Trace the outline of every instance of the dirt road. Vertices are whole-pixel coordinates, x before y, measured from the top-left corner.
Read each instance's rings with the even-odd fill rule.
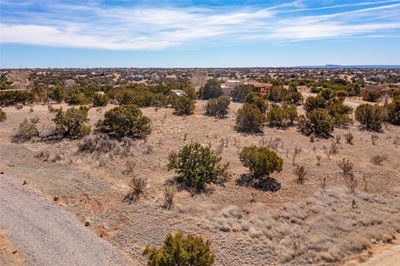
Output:
[[[95,235],[82,225],[74,216],[53,203],[35,194],[24,189],[22,185],[16,184],[9,178],[0,174],[0,229],[5,229],[10,240],[17,250],[22,254],[25,265],[39,265],[43,266],[50,265],[138,265],[137,263],[133,262],[123,253],[119,251],[110,244]]]
[[[359,265],[362,266],[396,266],[400,265],[400,245],[397,245],[384,252],[383,253],[372,256],[369,260]]]

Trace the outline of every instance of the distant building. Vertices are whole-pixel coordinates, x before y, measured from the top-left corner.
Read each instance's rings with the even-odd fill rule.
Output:
[[[175,90],[171,90],[170,93],[174,94],[179,97],[182,96],[188,96],[186,92],[182,90],[178,89],[173,89]]]
[[[247,82],[244,84],[253,85],[257,91],[261,94],[266,94],[273,86],[273,85],[269,83],[265,83],[254,81],[249,81],[251,82]]]
[[[223,93],[224,95],[229,96],[231,95],[231,91],[236,87],[245,83],[244,82],[243,80],[227,80],[226,82],[221,84],[221,89],[222,87]]]

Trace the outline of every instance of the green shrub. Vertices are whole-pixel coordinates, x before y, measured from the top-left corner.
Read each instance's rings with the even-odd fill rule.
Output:
[[[213,80],[208,80],[206,84],[204,86],[200,91],[200,95],[201,99],[206,100],[210,99],[211,98],[216,98],[222,95],[223,95],[223,91],[221,87],[221,83],[217,80],[215,79],[211,79]]]
[[[246,95],[252,92],[255,92],[255,87],[252,85],[243,85],[245,84],[237,86],[231,91],[232,102],[244,102]]]
[[[355,118],[362,126],[368,130],[379,131],[380,131],[382,127],[382,123],[384,119],[382,108],[377,105],[362,104],[357,107],[357,108],[355,112]]]
[[[239,154],[240,160],[244,167],[248,167],[251,173],[254,178],[260,178],[265,176],[269,176],[272,172],[281,172],[283,164],[283,160],[274,152],[265,147],[249,146],[243,148]]]
[[[274,86],[268,91],[267,96],[268,100],[274,102],[281,102],[285,101],[286,95],[287,97],[288,90],[285,89],[285,88],[278,86]]]
[[[101,93],[96,93],[95,95],[94,93],[93,100],[93,107],[96,107],[107,106],[109,99],[107,95],[99,94]]]
[[[255,106],[251,104],[244,104],[242,108],[239,109],[237,113],[236,120],[235,129],[240,132],[255,133],[262,132],[262,130],[265,120],[265,118],[262,112]]]
[[[219,96],[221,97],[210,99],[208,101],[206,107],[206,114],[209,115],[214,116],[218,118],[224,118],[228,112],[228,110],[230,102],[230,98],[227,96]]]
[[[205,147],[198,143],[186,144],[180,151],[172,152],[169,156],[168,170],[174,169],[177,174],[176,178],[177,182],[185,184],[188,187],[196,189],[196,191],[204,190],[206,183],[216,182],[219,177],[228,177],[227,168],[229,164],[221,165],[221,157],[217,156],[209,147]]]
[[[297,110],[295,106],[293,105],[288,105],[286,104],[282,106],[274,105],[272,105],[272,107],[267,114],[267,120],[269,124],[270,127],[286,128],[290,125],[292,125],[294,121],[297,117]]]
[[[309,135],[313,134],[318,137],[326,138],[330,137],[333,131],[334,121],[333,119],[325,109],[314,109],[306,114],[306,117],[300,116],[298,124],[298,127],[301,133],[305,135]]]
[[[1,122],[7,119],[7,116],[5,112],[0,108],[0,122]]]
[[[326,108],[326,104],[327,104],[325,99],[318,95],[318,96],[315,97],[311,96],[307,98],[304,104],[304,110],[307,112],[309,112],[315,109],[321,108],[322,109]]]
[[[64,88],[60,86],[56,86],[55,88],[51,89],[48,96],[49,96],[49,98],[59,103],[61,103],[64,99],[65,93]]]
[[[99,120],[96,125],[97,131],[108,134],[110,137],[119,138],[125,137],[138,138],[142,138],[151,133],[151,121],[148,117],[144,116],[142,112],[137,105],[128,105],[126,106],[119,106],[112,109],[106,112],[105,115],[104,120]]]
[[[382,96],[382,92],[377,90],[370,90],[369,92],[368,90],[362,98],[364,101],[374,102],[377,102]]]
[[[35,98],[33,93],[25,91],[0,91],[0,106],[6,106],[20,104],[28,104],[33,103]]]
[[[87,125],[87,122],[89,122],[88,114],[89,108],[82,106],[78,108],[73,107],[68,109],[64,112],[60,107],[55,117],[52,121],[54,122],[56,126],[55,133],[63,137],[70,138],[77,138],[82,137],[90,133],[90,126]]]
[[[1,74],[0,77],[0,90],[6,90],[11,89],[12,82],[8,81],[7,76],[6,74]]]
[[[68,93],[65,98],[65,102],[69,105],[85,105],[89,103],[90,102],[85,96],[79,89],[74,89]]]
[[[302,96],[301,92],[294,91],[290,91],[286,94],[284,102],[291,104],[299,105],[301,104],[303,100],[303,96]]]
[[[177,96],[173,102],[173,106],[177,115],[191,115],[195,109],[195,103],[190,97],[186,96],[179,96],[178,98]]]
[[[386,106],[387,111],[387,118],[388,122],[393,124],[396,125],[400,125],[400,98],[396,99],[391,103]]]
[[[266,101],[257,93],[256,92],[252,92],[248,94],[247,94],[244,101],[245,103],[254,105],[255,106],[263,113],[265,113],[268,107],[268,105]]]
[[[335,93],[332,89],[328,88],[324,88],[319,94],[320,96],[326,100],[328,100],[332,98],[335,94]]]
[[[328,113],[332,116],[334,120],[334,124],[336,127],[340,127],[345,126],[352,122],[352,118],[350,116],[353,110],[351,107],[344,105],[344,99],[340,99],[336,97],[330,99],[327,103],[326,110],[327,108]]]
[[[180,232],[174,235],[169,234],[165,239],[162,248],[157,248],[147,247],[144,251],[144,255],[148,255],[148,266],[209,266],[213,264],[215,260],[215,257],[210,249],[210,241],[204,241],[200,236],[190,235],[184,235]]]

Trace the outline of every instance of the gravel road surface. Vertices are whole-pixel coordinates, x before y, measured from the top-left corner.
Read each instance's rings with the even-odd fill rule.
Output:
[[[36,265],[45,266],[49,265],[66,266],[82,265],[86,266],[93,265],[99,266],[104,265],[139,265],[134,262],[124,253],[118,250],[109,243],[98,237],[81,224],[74,216],[61,208],[54,203],[27,190],[20,184],[15,184],[13,180],[4,175],[0,175],[0,229],[6,230],[8,237],[12,243],[21,254],[26,265]]]

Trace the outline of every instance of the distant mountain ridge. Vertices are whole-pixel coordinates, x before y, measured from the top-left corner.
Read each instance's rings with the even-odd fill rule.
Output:
[[[326,64],[328,65],[318,66],[297,66],[300,68],[400,68],[400,65],[344,65]]]

